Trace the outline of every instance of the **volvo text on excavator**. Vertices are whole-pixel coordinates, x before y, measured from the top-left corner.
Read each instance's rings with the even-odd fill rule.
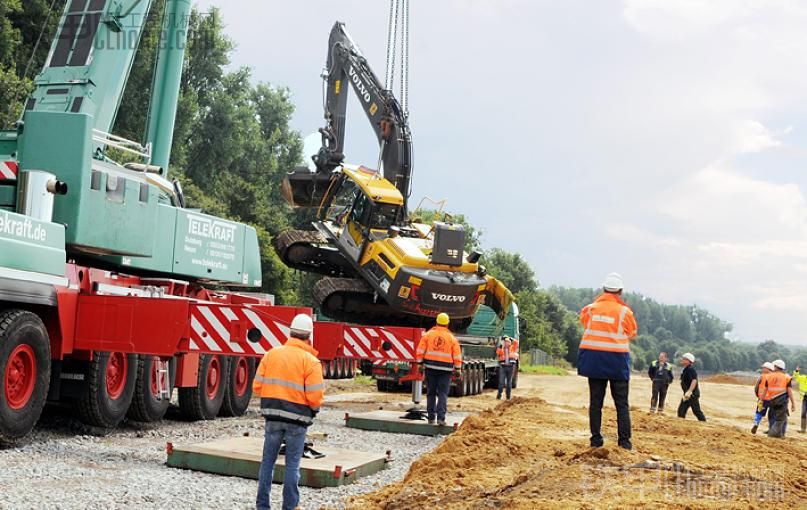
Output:
[[[314,173],[305,167],[297,168],[283,182],[284,197],[295,207],[317,207],[313,231],[287,231],[275,238],[275,247],[282,260],[292,268],[325,275],[313,288],[315,305],[333,319],[360,323],[417,326],[430,325],[438,312],[447,312],[452,318],[452,328],[462,331],[470,323],[478,305],[487,303],[503,318],[514,297],[502,283],[486,273],[477,253],[464,253],[465,233],[462,225],[438,222],[429,225],[414,223],[409,220],[407,204],[411,191],[412,161],[412,141],[406,113],[390,89],[382,85],[340,21],[331,30],[325,71],[325,127],[321,129],[322,146],[312,158],[316,167]],[[345,120],[349,88],[353,88],[376,136],[380,147],[380,171],[344,163]]]

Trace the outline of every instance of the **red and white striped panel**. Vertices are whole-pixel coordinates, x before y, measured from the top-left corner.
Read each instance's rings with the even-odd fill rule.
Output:
[[[0,181],[5,180],[16,180],[18,172],[18,164],[13,161],[0,161]]]
[[[346,356],[367,359],[413,361],[415,357],[415,347],[413,339],[400,336],[387,329],[378,327],[346,326],[344,330],[344,339],[343,350]],[[389,341],[391,348],[385,351],[381,350],[374,350],[373,346],[378,346],[385,341]]]
[[[289,335],[289,327],[265,314],[259,313],[246,307],[211,305],[197,305],[191,308],[191,330],[189,346],[189,351],[200,351],[213,353],[232,354],[262,355],[273,347],[277,347],[284,344]],[[258,343],[245,340],[247,331],[252,328],[257,328],[261,333],[261,338]],[[239,332],[240,341],[236,342],[231,338],[233,322],[240,323],[241,327],[234,328]]]

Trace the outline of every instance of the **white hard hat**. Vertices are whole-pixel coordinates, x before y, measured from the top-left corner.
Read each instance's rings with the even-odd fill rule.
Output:
[[[685,359],[693,363],[695,362],[695,358],[693,354],[687,352],[682,355],[682,359]]]
[[[624,286],[622,277],[619,273],[612,272],[607,275],[603,283],[603,288],[607,291],[612,291],[616,292],[622,290],[623,290]]]
[[[304,314],[297,314],[293,319],[290,328],[292,334],[296,333],[304,337],[310,336],[313,331],[313,322],[312,318],[308,315]]]
[[[772,362],[773,366],[782,370],[786,370],[786,366],[784,361],[780,359],[777,359]]]
[[[762,364],[762,368],[765,368],[772,371],[774,370],[774,366],[773,363],[769,362],[765,362]]]

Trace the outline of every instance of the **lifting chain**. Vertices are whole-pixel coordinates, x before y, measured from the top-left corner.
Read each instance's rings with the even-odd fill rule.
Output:
[[[400,69],[400,101],[404,116],[408,118],[409,66],[409,0],[390,0],[390,5],[387,38],[387,44],[385,78],[385,89],[392,91],[395,87],[396,59],[400,59],[399,65]]]

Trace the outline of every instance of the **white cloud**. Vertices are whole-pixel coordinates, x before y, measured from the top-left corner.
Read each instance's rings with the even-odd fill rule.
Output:
[[[740,154],[757,153],[772,148],[781,146],[782,144],[771,131],[758,121],[752,120],[746,120],[736,124],[734,133],[735,139],[735,143],[731,150],[735,153]]]
[[[706,33],[719,25],[746,18],[762,7],[767,2],[748,0],[625,0],[623,15],[628,24],[635,30],[645,35],[662,40],[683,40]]]
[[[683,223],[681,227],[704,240],[746,242],[764,242],[768,240],[803,238],[807,232],[807,201],[799,186],[794,183],[779,184],[742,175],[721,163],[706,167],[659,196],[658,212]]]
[[[677,238],[661,236],[632,224],[628,223],[610,223],[605,225],[604,229],[604,233],[613,240],[638,244],[660,248],[667,248],[680,246],[681,242]]]

